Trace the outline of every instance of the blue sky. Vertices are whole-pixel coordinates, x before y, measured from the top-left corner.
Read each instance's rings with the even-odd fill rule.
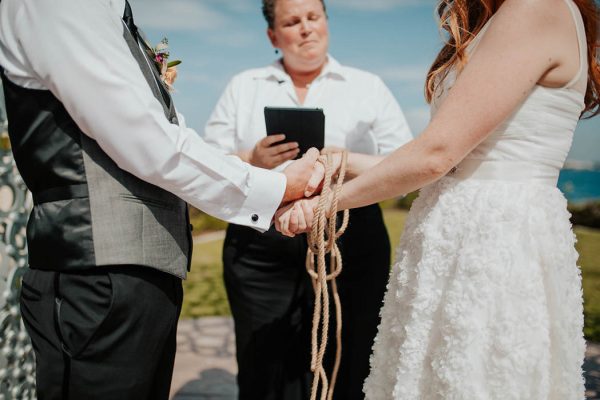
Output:
[[[185,115],[188,125],[202,134],[204,125],[222,91],[231,77],[244,69],[263,66],[272,62],[276,57],[265,33],[266,27],[260,8],[261,0],[130,0],[137,23],[144,30],[151,41],[158,42],[164,36],[169,37],[172,59],[182,59],[176,86],[175,101],[179,110]],[[424,77],[441,44],[434,15],[435,0],[328,0],[327,4],[329,17],[330,39],[330,53],[341,63],[371,71],[381,76],[399,101],[414,132],[419,133],[425,126],[429,117],[428,107],[423,98]],[[573,160],[591,160],[600,162],[600,116],[589,121],[580,122],[569,158]]]

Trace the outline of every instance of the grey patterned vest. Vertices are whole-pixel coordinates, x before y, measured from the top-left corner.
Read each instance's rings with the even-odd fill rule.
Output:
[[[192,244],[186,203],[171,193],[141,180],[121,169],[103,152],[96,142],[84,134],[69,115],[59,100],[50,91],[26,89],[14,84],[2,74],[12,150],[20,173],[33,195],[34,205],[27,228],[30,268],[64,271],[73,271],[106,265],[137,265],[150,267],[184,278],[189,267]],[[127,6],[123,27],[123,36],[154,94],[163,106],[165,116],[174,124],[178,123],[172,99],[160,79],[158,71],[147,52],[148,48],[139,37]]]

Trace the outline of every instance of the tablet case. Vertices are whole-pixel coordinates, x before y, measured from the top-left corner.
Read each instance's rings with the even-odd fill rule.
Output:
[[[265,107],[264,110],[266,127],[268,135],[281,134],[286,134],[286,139],[282,142],[278,142],[278,144],[286,142],[298,142],[300,148],[299,159],[310,147],[315,147],[320,151],[324,146],[325,116],[322,109],[314,108],[293,108],[271,107]]]

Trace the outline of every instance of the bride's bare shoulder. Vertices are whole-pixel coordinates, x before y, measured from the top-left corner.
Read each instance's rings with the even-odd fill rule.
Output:
[[[571,20],[571,14],[567,2],[572,0],[505,0],[502,4],[497,12],[495,19],[503,21],[511,20],[516,23],[527,29],[559,30],[565,25],[564,23]]]
[[[510,46],[519,45],[528,62],[536,58],[546,60],[547,72],[548,76],[542,77],[545,83],[551,86],[559,86],[568,81],[574,76],[579,66],[577,35],[572,13],[568,3],[573,0],[506,0],[497,11],[489,33],[489,37],[495,37],[497,42],[510,42]]]

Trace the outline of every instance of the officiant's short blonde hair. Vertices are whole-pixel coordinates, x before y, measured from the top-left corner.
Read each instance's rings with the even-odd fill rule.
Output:
[[[262,11],[269,28],[272,29],[274,28],[275,14],[275,7],[277,0],[262,0]],[[326,14],[326,6],[324,0],[320,0],[322,5]]]

